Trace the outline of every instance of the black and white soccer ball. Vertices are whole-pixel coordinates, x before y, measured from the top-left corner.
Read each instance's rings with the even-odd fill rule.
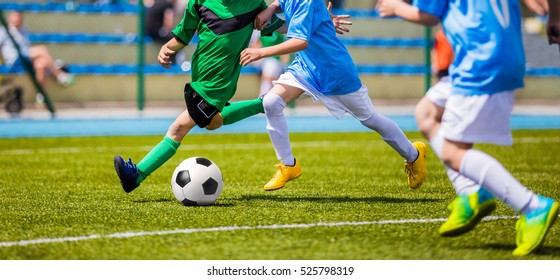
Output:
[[[224,183],[221,172],[218,166],[209,159],[201,157],[191,157],[180,163],[176,168],[171,179],[171,184],[172,190],[177,200],[186,206],[202,206],[214,204],[222,192]]]

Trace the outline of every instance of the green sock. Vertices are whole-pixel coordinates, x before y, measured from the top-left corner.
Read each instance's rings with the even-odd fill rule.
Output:
[[[264,109],[263,107],[262,100],[259,96],[259,98],[253,100],[249,100],[234,102],[230,103],[229,105],[224,107],[221,113],[223,118],[223,124],[226,125],[232,124],[239,121],[251,116],[255,115],[259,113],[264,113]]]
[[[139,173],[137,180],[137,184],[139,184],[149,176],[154,171],[161,166],[175,154],[180,145],[181,144],[166,136],[165,136],[163,140],[154,147],[137,165]]]

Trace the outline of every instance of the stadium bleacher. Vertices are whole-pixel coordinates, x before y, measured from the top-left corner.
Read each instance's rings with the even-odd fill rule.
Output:
[[[78,82],[71,88],[51,87],[50,93],[56,102],[133,101],[136,97],[138,46],[138,6],[126,4],[101,5],[73,2],[50,2],[34,0],[26,0],[15,3],[0,3],[0,11],[20,10],[25,14],[27,28],[32,31],[31,42],[39,44],[47,44],[54,57],[65,60],[70,71],[78,75]],[[369,86],[371,98],[396,99],[418,99],[424,92],[424,48],[426,44],[424,37],[424,28],[398,19],[380,19],[371,8],[373,2],[362,0],[348,0],[345,6],[349,9],[333,11],[337,14],[349,14],[353,23],[350,33],[339,37],[347,47],[354,59],[365,85]],[[147,101],[167,101],[182,100],[181,85],[189,80],[189,74],[177,66],[170,70],[163,69],[157,64],[156,56],[160,46],[153,43],[149,37],[145,37],[145,92]],[[546,98],[558,98],[560,69],[553,67],[528,69],[527,91],[531,91],[531,97]],[[244,67],[235,99],[244,99],[256,96],[258,89],[259,79],[254,67]],[[22,74],[24,69],[10,69],[0,66],[0,75],[11,75],[24,86],[26,92],[34,92],[30,82]],[[184,48],[185,57],[189,59],[195,48],[195,43]],[[35,94],[26,94],[26,100],[31,101]],[[532,87],[539,89],[536,93],[532,91]]]

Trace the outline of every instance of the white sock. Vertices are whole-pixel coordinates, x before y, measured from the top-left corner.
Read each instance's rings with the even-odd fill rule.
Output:
[[[365,126],[377,132],[381,135],[383,140],[388,144],[395,150],[408,162],[413,162],[417,159],[418,155],[418,151],[411,143],[397,124],[392,120],[381,114],[376,112],[373,116],[368,119],[360,122]]]
[[[460,195],[464,194],[468,195],[477,192],[481,186],[475,182],[453,170],[449,166],[445,165],[445,169],[448,176],[456,192],[456,194]],[[441,156],[443,148],[443,144],[444,140],[441,128],[434,136],[430,141],[430,145],[432,149],[439,159],[441,160]]]
[[[281,160],[284,165],[293,166],[295,162],[290,143],[287,123],[284,116],[283,110],[286,106],[286,102],[278,95],[271,93],[267,93],[263,99],[263,106],[265,111],[267,122],[266,128],[278,159]]]
[[[538,197],[531,191],[519,182],[494,158],[478,150],[470,149],[465,153],[460,166],[460,173],[484,186],[484,188],[516,211],[524,214],[532,209],[533,205],[538,204]]]

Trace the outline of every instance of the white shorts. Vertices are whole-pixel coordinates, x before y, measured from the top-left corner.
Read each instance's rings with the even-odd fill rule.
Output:
[[[515,98],[514,91],[507,91],[491,95],[467,96],[453,94],[448,98],[442,120],[442,130],[444,138],[450,140],[465,143],[488,143],[502,145],[512,145],[513,141],[509,122]]]
[[[436,106],[444,108],[448,99],[451,94],[451,86],[452,88],[451,80],[449,76],[445,76],[439,81],[435,84],[427,91],[426,96],[429,100],[433,102]]]
[[[375,114],[374,107],[368,93],[367,87],[362,85],[362,87],[355,92],[341,95],[324,95],[302,81],[298,80],[292,73],[286,72],[280,76],[278,80],[273,82],[275,84],[282,84],[295,87],[302,89],[304,93],[312,97],[314,101],[321,101],[335,118],[340,119],[346,112],[361,121],[367,120]]]

